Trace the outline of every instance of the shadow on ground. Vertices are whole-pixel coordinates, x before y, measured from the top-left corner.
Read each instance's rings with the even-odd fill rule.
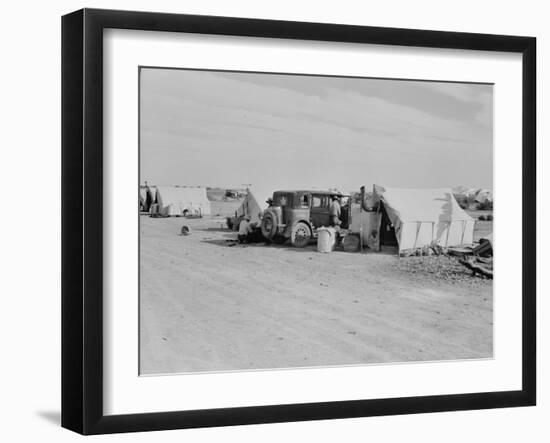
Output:
[[[51,410],[49,411],[36,411],[36,415],[46,421],[52,424],[56,425],[60,425],[61,423],[61,415],[60,411],[57,411]]]
[[[206,228],[198,228],[194,229],[195,231],[212,232],[223,232],[227,233],[230,232],[234,232],[235,234],[235,231],[231,231],[226,228],[214,227],[210,227]]]
[[[224,239],[202,239],[201,242],[223,247],[263,247],[267,246],[268,247],[272,247],[264,242],[258,243],[250,243],[242,244],[238,243],[237,239],[231,238]]]
[[[223,232],[223,238],[219,238],[215,239],[211,238],[205,238],[201,240],[202,243],[206,243],[222,247],[265,247],[279,249],[285,249],[289,251],[298,253],[309,252],[309,253],[317,251],[316,241],[312,241],[309,245],[304,248],[291,247],[289,240],[283,244],[271,243],[263,241],[259,242],[253,242],[245,244],[238,244],[236,236],[236,232],[221,228],[212,228],[205,228],[195,229],[196,231],[211,232]],[[382,246],[381,251],[373,251],[365,246],[362,253],[367,254],[388,255],[398,256],[398,249],[394,246]],[[341,253],[345,252],[340,245],[333,253]],[[355,252],[346,252],[347,253],[361,253],[359,250]]]

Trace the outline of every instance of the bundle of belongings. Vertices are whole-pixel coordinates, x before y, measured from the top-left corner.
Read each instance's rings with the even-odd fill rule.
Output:
[[[482,238],[481,237],[479,244],[473,248],[470,254],[464,256],[460,261],[460,263],[472,271],[473,275],[478,275],[493,279],[493,237],[492,233]]]

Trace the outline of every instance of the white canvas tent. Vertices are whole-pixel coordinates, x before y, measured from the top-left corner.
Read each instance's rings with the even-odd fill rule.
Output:
[[[166,216],[197,215],[205,216],[211,214],[211,204],[207,197],[206,188],[202,187],[166,186],[158,186],[156,189],[156,202],[158,206],[159,213]]]
[[[236,211],[236,217],[238,218],[246,216],[251,216],[251,223],[260,224],[263,211],[267,206],[266,199],[262,201],[261,199],[257,198],[253,192],[250,189],[239,207]]]
[[[444,247],[473,244],[473,235],[475,220],[464,211],[458,204],[450,188],[421,189],[390,188],[374,185],[374,193],[380,200],[391,222],[394,227],[400,253],[403,251],[428,246],[434,243]]]

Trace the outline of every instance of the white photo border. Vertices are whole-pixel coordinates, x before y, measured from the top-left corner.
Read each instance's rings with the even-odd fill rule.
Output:
[[[521,217],[510,217],[506,206],[499,203],[498,194],[520,207],[522,200],[522,55],[515,53],[398,47],[391,46],[190,34],[109,29],[104,31],[103,117],[104,121],[104,191],[104,264],[104,327],[103,406],[105,415],[296,403],[522,390],[522,280],[509,277],[517,274],[517,258],[522,256],[521,237],[507,244],[507,254],[496,258],[494,288],[494,359],[486,360],[399,364],[142,377],[138,373],[138,221],[136,215],[138,172],[138,66],[149,66],[330,75],[448,81],[494,83],[494,127],[495,239],[506,238],[505,232],[522,232]]]

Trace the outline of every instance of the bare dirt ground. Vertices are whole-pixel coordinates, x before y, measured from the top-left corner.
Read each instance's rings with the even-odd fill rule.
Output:
[[[222,228],[223,217],[188,220],[181,218],[154,219],[141,215],[140,369],[142,374],[237,370],[476,358],[492,357],[493,312],[492,281],[471,277],[467,271],[451,266],[453,277],[436,272],[438,267],[448,270],[449,257],[422,257],[398,258],[393,251],[356,253],[335,252],[328,254],[317,253],[314,245],[304,249],[262,244],[228,246],[237,234]],[[183,223],[191,227],[191,236],[179,236]]]

